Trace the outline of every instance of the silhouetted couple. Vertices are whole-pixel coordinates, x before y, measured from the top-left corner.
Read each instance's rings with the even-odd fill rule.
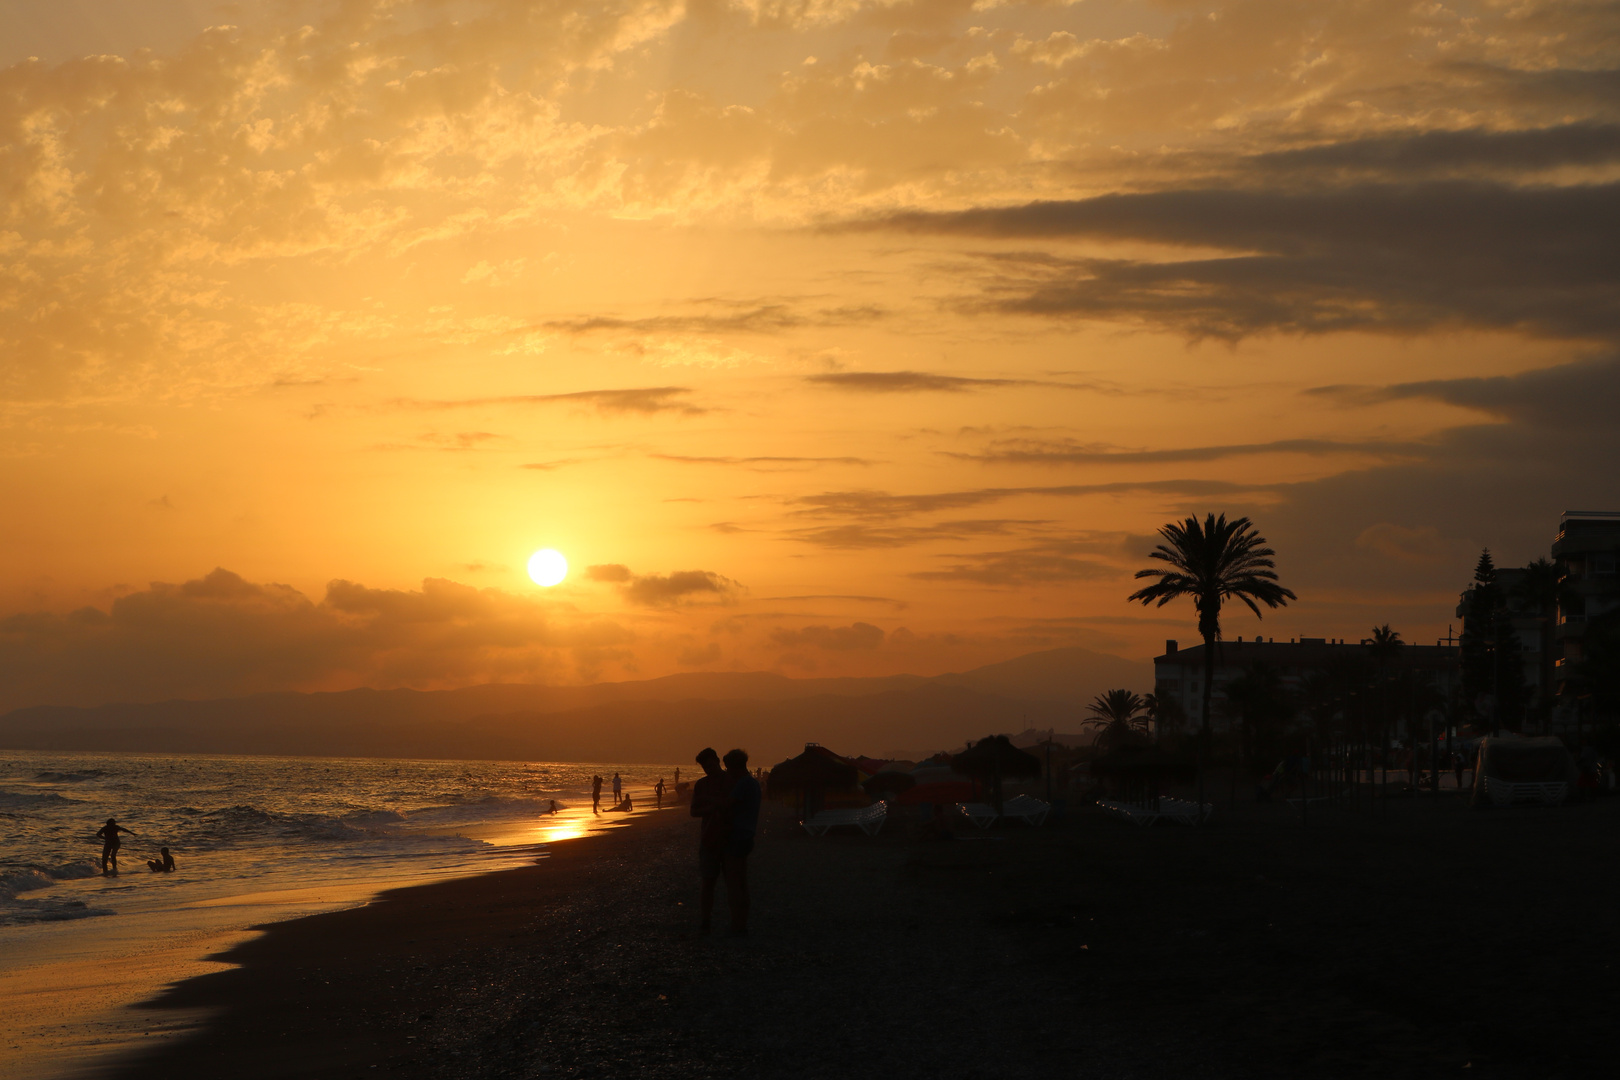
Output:
[[[719,755],[711,748],[705,748],[695,758],[705,773],[692,787],[691,815],[701,819],[699,863],[702,886],[700,905],[700,933],[710,933],[716,881],[724,877],[733,936],[746,936],[749,911],[747,860],[752,850],[760,810],[761,788],[747,770],[748,754],[739,748],[726,753],[722,771]]]

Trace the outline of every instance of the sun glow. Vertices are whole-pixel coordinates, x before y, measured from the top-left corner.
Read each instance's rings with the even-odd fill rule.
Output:
[[[557,585],[566,577],[568,569],[567,559],[559,552],[548,548],[537,551],[530,557],[527,567],[529,575],[536,584],[547,587]]]

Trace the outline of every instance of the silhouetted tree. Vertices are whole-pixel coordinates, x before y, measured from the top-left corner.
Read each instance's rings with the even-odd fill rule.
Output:
[[[1263,766],[1276,755],[1280,756],[1282,736],[1295,711],[1294,702],[1277,669],[1263,662],[1258,662],[1245,669],[1241,675],[1225,684],[1224,689],[1229,708],[1240,723],[1238,745],[1251,769]],[[1234,800],[1237,780],[1235,761],[1233,775]]]
[[[1168,563],[1171,569],[1148,568],[1136,572],[1136,579],[1155,578],[1154,582],[1130,595],[1129,600],[1162,606],[1182,596],[1193,600],[1198,618],[1198,629],[1205,647],[1200,724],[1200,752],[1198,776],[1198,800],[1204,801],[1204,764],[1210,736],[1210,708],[1216,644],[1221,638],[1220,612],[1226,600],[1236,597],[1262,618],[1256,601],[1274,609],[1298,597],[1278,582],[1271,550],[1246,516],[1228,522],[1224,515],[1208,514],[1203,524],[1190,515],[1184,522],[1167,524],[1158,531],[1163,540],[1148,557]]]
[[[1149,728],[1146,712],[1148,704],[1143,697],[1127,689],[1115,689],[1099,695],[1087,706],[1089,717],[1081,723],[1087,727],[1102,727],[1095,743],[1100,749],[1104,749],[1135,733],[1146,734]]]

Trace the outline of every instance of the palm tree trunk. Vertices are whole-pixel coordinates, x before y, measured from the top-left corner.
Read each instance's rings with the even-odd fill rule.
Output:
[[[1197,768],[1197,797],[1200,815],[1205,801],[1205,777],[1211,733],[1210,716],[1214,661],[1214,635],[1205,633],[1204,638],[1204,678],[1202,690],[1201,732]]]

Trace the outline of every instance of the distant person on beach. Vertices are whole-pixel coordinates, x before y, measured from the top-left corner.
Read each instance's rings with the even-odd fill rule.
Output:
[[[556,814],[559,809],[558,802],[554,799],[549,800],[549,812],[552,814]]]
[[[594,775],[592,784],[593,813],[600,813],[600,804],[603,782],[603,778],[599,775]]]
[[[174,872],[176,868],[175,861],[167,847],[161,847],[159,853],[161,858],[146,861],[151,872],[168,873]]]
[[[620,774],[615,772],[612,781],[612,789],[615,805],[620,801],[622,788]]]
[[[710,932],[715,885],[723,873],[726,846],[731,832],[730,815],[727,806],[731,780],[721,769],[719,755],[714,749],[705,747],[695,758],[706,774],[692,785],[690,815],[701,819],[699,851],[699,865],[701,880],[700,911],[700,933],[706,935]]]
[[[747,879],[747,859],[753,848],[761,802],[761,787],[747,769],[748,755],[743,749],[732,749],[725,756],[726,775],[731,778],[730,793],[728,800],[730,827],[723,862],[723,869],[732,921],[730,930],[734,936],[746,936],[750,904]]]
[[[115,819],[109,817],[103,827],[94,834],[103,840],[103,849],[101,859],[102,871],[104,875],[108,874],[110,865],[110,873],[114,875],[118,874],[117,855],[122,843],[118,833],[126,833],[136,835],[133,831],[118,825]]]
[[[656,808],[661,809],[662,799],[665,788],[664,779],[660,777],[654,787]]]

